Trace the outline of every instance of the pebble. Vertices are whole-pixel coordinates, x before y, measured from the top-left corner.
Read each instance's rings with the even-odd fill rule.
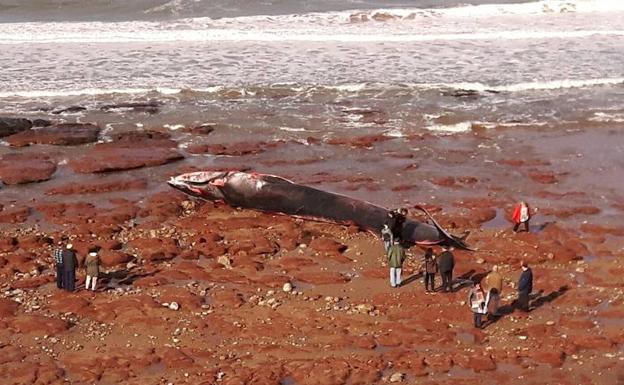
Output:
[[[393,373],[389,379],[389,380],[391,383],[400,382],[402,382],[404,378],[404,374],[400,372],[395,372],[394,375]]]
[[[293,289],[292,283],[288,282],[283,285],[283,291],[286,292],[291,292]]]
[[[176,302],[171,302],[168,306],[168,308],[175,311],[179,310],[179,304]]]

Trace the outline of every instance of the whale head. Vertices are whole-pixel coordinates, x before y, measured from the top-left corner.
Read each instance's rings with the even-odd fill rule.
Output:
[[[223,200],[224,196],[221,189],[227,183],[228,172],[218,171],[214,172],[210,171],[201,171],[197,172],[186,173],[170,178],[167,183],[172,187],[183,192],[184,193],[197,198],[213,201],[218,200]]]

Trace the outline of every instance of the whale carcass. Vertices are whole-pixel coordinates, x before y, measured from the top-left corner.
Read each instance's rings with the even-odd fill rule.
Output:
[[[234,171],[201,171],[182,174],[167,181],[169,185],[193,197],[211,201],[223,201],[231,206],[285,214],[318,220],[330,221],[345,224],[354,224],[362,228],[379,234],[390,213],[388,209],[366,202],[337,194],[294,183],[278,176]],[[408,218],[403,227],[402,238],[405,242],[422,245],[447,245],[470,250],[463,240],[450,234],[443,229],[423,207],[415,207],[424,212],[432,224],[419,222]]]

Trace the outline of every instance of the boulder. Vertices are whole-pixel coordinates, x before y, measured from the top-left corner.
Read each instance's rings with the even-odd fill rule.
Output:
[[[16,134],[32,127],[32,123],[30,120],[22,118],[18,118],[0,117],[0,137],[4,137]]]

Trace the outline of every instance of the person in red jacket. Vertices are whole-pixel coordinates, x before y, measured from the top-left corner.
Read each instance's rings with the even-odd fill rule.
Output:
[[[512,215],[512,219],[514,223],[513,232],[517,232],[520,225],[524,225],[525,231],[529,233],[529,221],[531,216],[529,207],[527,203],[521,200],[515,207]]]

